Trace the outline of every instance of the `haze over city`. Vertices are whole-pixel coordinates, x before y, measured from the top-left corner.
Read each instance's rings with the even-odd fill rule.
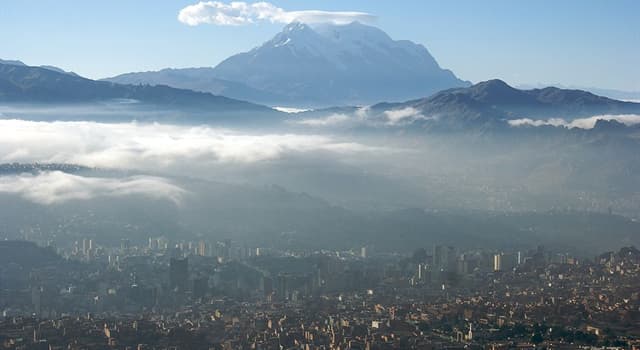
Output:
[[[0,12],[0,245],[0,349],[574,349],[599,348],[635,350],[640,346],[640,176],[640,4],[635,1],[452,1],[270,1],[140,1],[76,2],[64,1],[5,1]]]

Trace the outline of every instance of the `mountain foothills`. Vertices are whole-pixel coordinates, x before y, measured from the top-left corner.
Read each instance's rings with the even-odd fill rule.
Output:
[[[293,104],[317,107],[350,104],[362,105],[383,101],[400,101],[428,96],[442,89],[469,86],[468,82],[458,79],[451,71],[442,69],[424,46],[405,40],[395,41],[380,29],[356,22],[346,25],[336,25],[324,24],[311,26],[300,23],[289,24],[269,41],[247,52],[231,56],[213,68],[163,70],[158,72],[131,73],[107,79],[111,82],[160,84],[209,92],[272,105],[286,105]]]
[[[176,88],[160,85],[153,86],[147,85],[126,85],[87,79],[73,74],[65,73],[50,68],[26,66],[11,62],[8,64],[0,62],[0,102],[8,103],[67,104],[90,103],[118,100],[123,101],[139,102],[150,106],[167,107],[190,110],[203,110],[221,112],[256,112],[275,113],[271,108],[212,94]]]

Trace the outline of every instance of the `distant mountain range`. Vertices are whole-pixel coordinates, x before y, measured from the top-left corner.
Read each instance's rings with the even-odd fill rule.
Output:
[[[635,102],[640,102],[640,91],[628,91],[622,90],[591,87],[569,85],[569,86],[558,84],[522,84],[517,86],[517,88],[522,89],[540,89],[549,86],[553,86],[564,89],[581,90],[588,91],[594,94],[607,97],[612,99]]]
[[[63,73],[71,75],[78,76],[76,73],[72,72],[68,72],[58,67],[49,65],[38,66],[41,68],[53,71],[60,73]],[[13,65],[26,67],[28,65],[19,60],[4,60],[0,59],[0,64]]]
[[[203,67],[199,68],[193,68],[173,69],[169,68],[158,71],[131,73],[123,74],[113,78],[102,79],[105,81],[121,84],[134,85],[164,85],[182,89],[186,89],[203,92],[249,101],[256,103],[277,105],[279,103],[271,103],[289,101],[285,104],[293,104],[296,102],[285,96],[270,92],[250,87],[242,83],[217,78],[212,68],[208,67]]]
[[[550,87],[539,89],[522,90],[514,88],[500,80],[490,80],[467,87],[446,89],[426,97],[397,103],[379,103],[367,107],[367,121],[382,121],[385,125],[418,126],[426,128],[463,129],[506,125],[505,121],[526,118],[537,120],[555,118],[566,120],[602,115],[640,114],[640,104],[615,100],[580,90],[573,90]],[[115,100],[134,101],[141,105],[187,111],[232,113],[262,117],[267,114],[276,118],[266,120],[281,120],[284,114],[264,106],[203,92],[175,88],[164,85],[149,85],[143,84],[131,85],[92,80],[46,68],[0,63],[0,102],[11,103],[36,103],[59,104],[88,103]],[[335,107],[296,114],[295,119],[316,118],[338,113],[354,113],[362,107]],[[191,116],[187,112],[182,122],[204,122],[224,119],[214,119]],[[618,125],[606,125],[612,129]],[[193,76],[198,76],[194,69]]]
[[[405,40],[395,41],[378,28],[356,22],[346,25],[335,25],[327,24],[311,26],[300,23],[289,24],[273,38],[260,46],[247,52],[231,56],[213,68],[168,69],[156,72],[130,73],[106,79],[111,82],[131,84],[163,84],[171,86],[209,92],[271,105],[283,105],[328,106],[350,104],[368,104],[384,101],[401,101],[430,95],[443,89],[467,86],[471,83],[459,79],[449,70],[442,69],[424,46]]]
[[[128,85],[92,80],[68,73],[62,73],[52,68],[34,67],[10,63],[8,64],[0,63],[0,102],[21,103],[49,103],[54,104],[77,103],[87,103],[114,100],[130,100],[144,104],[156,106],[173,107],[190,110],[204,110],[210,112],[236,112],[241,111],[277,113],[268,107],[202,92],[174,88],[161,85],[154,86],[146,85]]]
[[[611,99],[580,90],[572,90],[549,87],[541,89],[522,90],[511,87],[502,80],[489,80],[469,87],[444,90],[429,97],[401,103],[384,103],[373,105],[370,109],[372,113],[380,115],[402,115],[400,111],[405,111],[406,117],[411,117],[411,113],[420,117],[412,119],[415,124],[435,124],[457,128],[497,124],[504,124],[505,121],[524,118],[538,119],[561,118],[565,120],[603,115],[640,114],[640,103],[625,102]]]

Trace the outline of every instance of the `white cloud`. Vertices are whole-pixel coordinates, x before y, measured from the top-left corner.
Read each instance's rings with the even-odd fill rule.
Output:
[[[436,117],[428,117],[423,115],[418,109],[411,107],[407,107],[400,109],[393,109],[378,113],[372,113],[371,107],[360,107],[350,114],[338,113],[329,115],[325,117],[302,119],[292,120],[291,123],[316,127],[326,127],[349,124],[356,125],[356,124],[374,126],[399,126],[419,120],[432,120]]]
[[[544,126],[565,127],[570,129],[574,128],[587,129],[593,129],[598,120],[612,121],[616,121],[629,126],[640,124],[640,115],[627,114],[625,115],[602,115],[585,118],[576,119],[569,121],[559,118],[535,120],[528,118],[517,119],[508,121],[509,125],[514,127],[529,126]]]
[[[183,23],[192,26],[203,24],[208,24],[232,26],[251,24],[263,21],[274,23],[290,23],[294,22],[347,24],[354,21],[371,22],[376,18],[372,15],[362,12],[343,12],[312,10],[296,11],[287,11],[267,2],[258,2],[250,3],[239,1],[234,1],[227,3],[216,1],[201,1],[195,4],[184,7],[178,14],[178,20]]]
[[[245,134],[225,129],[219,129],[203,126],[195,127],[160,124],[74,122],[40,122],[20,120],[0,120],[0,162],[40,162],[71,163],[93,167],[149,169],[155,170],[173,167],[175,169],[188,164],[215,164],[248,163],[277,159],[292,153],[332,152],[338,155],[355,152],[379,151],[379,148],[337,140],[328,136],[292,134]]]
[[[319,127],[332,126],[347,123],[351,118],[344,114],[334,114],[323,118],[313,118],[303,119],[295,122],[295,123],[310,126]]]
[[[120,178],[85,177],[56,171],[51,172],[43,172],[35,175],[29,174],[6,176],[0,177],[0,193],[7,193],[16,194],[32,202],[48,205],[65,202],[72,200],[86,200],[98,197],[120,197],[132,195],[141,195],[156,199],[164,199],[179,204],[186,191],[163,178],[148,176],[139,176]]]
[[[398,124],[407,121],[412,121],[422,119],[429,119],[423,115],[416,109],[412,107],[407,107],[402,109],[392,110],[385,111],[384,113],[388,120],[388,124]]]
[[[544,120],[536,120],[528,118],[520,118],[522,119],[508,120],[509,125],[514,127],[529,126],[558,126],[567,127],[567,122],[563,119],[555,118]]]
[[[292,114],[300,113],[310,111],[310,109],[299,108],[291,107],[286,107],[276,106],[272,108],[274,109],[281,112]]]

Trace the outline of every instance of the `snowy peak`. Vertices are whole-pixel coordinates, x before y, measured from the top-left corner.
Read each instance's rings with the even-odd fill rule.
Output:
[[[286,27],[271,40],[259,47],[253,50],[253,51],[270,48],[280,48],[288,45],[295,46],[302,48],[307,47],[320,46],[324,45],[322,37],[306,24],[296,22],[287,25]]]
[[[249,51],[231,56],[213,68],[187,69],[129,74],[109,79],[115,82],[160,84],[227,95],[237,98],[273,105],[294,105],[310,107],[323,107],[341,105],[359,105],[372,104],[382,101],[403,101],[422,98],[444,89],[469,86],[471,84],[457,78],[451,71],[441,68],[425,47],[407,40],[395,40],[378,28],[356,22],[345,24],[308,24],[296,22],[288,24],[270,40]]]
[[[311,32],[312,30],[309,25],[299,22],[292,22],[284,27],[282,31],[282,33],[298,33]]]
[[[294,47],[305,48],[319,53],[338,66],[342,65],[334,58],[347,54],[362,57],[373,51],[386,56],[397,54],[397,50],[402,50],[411,55],[423,55],[428,57],[431,64],[438,66],[424,47],[405,40],[395,41],[380,29],[357,22],[341,25],[325,23],[311,26],[303,23],[296,22],[288,25],[270,41],[260,48],[266,48],[270,47],[276,48],[290,45]]]
[[[338,42],[343,42],[347,43],[360,42],[383,43],[392,41],[392,39],[383,31],[375,27],[366,25],[356,21],[345,25],[323,24],[314,25],[312,29],[325,38]]]
[[[426,96],[443,89],[470,85],[456,78],[450,71],[442,69],[424,46],[405,40],[395,40],[380,29],[357,22],[342,25],[330,24],[315,24],[311,25],[295,22],[286,26],[270,40],[248,52],[235,55],[226,59],[213,69],[218,78],[245,84],[251,87],[289,97],[299,102],[316,106],[342,104],[367,104],[384,100],[404,100]]]
[[[279,33],[271,40],[286,38],[290,39],[305,40],[310,40],[317,39],[318,35],[313,29],[304,23],[296,22],[289,24]]]

